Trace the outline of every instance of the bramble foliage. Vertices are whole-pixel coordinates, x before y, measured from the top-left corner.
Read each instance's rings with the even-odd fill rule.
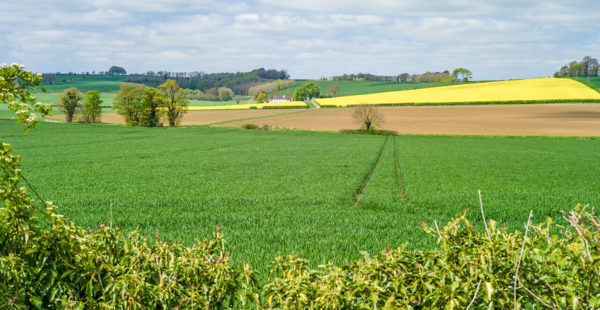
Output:
[[[322,308],[349,309],[373,309],[377,308],[394,309],[434,308],[463,309],[471,304],[472,309],[496,309],[522,308],[531,309],[534,305],[552,308],[590,309],[600,307],[600,219],[585,208],[579,207],[564,216],[573,228],[560,237],[551,233],[554,224],[550,218],[543,224],[529,227],[528,237],[518,232],[508,233],[503,229],[498,229],[494,220],[489,221],[490,235],[475,232],[472,224],[464,216],[459,216],[440,230],[424,225],[425,231],[437,239],[440,248],[429,251],[408,251],[401,247],[395,250],[387,249],[374,257],[363,252],[363,259],[342,266],[322,265],[316,270],[310,270],[306,261],[293,255],[280,257],[273,262],[270,282],[262,289],[269,307],[289,309],[318,309]],[[517,267],[519,271],[515,281]]]
[[[36,87],[41,85],[42,79],[41,73],[36,75],[28,71],[24,70],[24,66],[15,64],[10,65],[2,64],[0,67],[0,103],[4,103],[8,104],[9,109],[16,114],[18,123],[26,126],[26,131],[36,125],[40,118],[49,115],[52,107],[48,104],[44,104],[36,101],[36,97],[31,94]]]

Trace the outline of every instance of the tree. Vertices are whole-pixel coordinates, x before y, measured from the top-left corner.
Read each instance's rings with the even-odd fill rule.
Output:
[[[600,65],[597,59],[593,58],[591,58],[588,63],[588,73],[587,71],[588,76],[598,76],[598,73]]]
[[[65,113],[66,120],[69,124],[73,121],[73,117],[77,110],[80,106],[80,103],[84,97],[82,93],[75,87],[71,87],[71,88],[64,90],[62,94],[59,95],[59,100],[58,104],[61,110],[61,111]]]
[[[222,88],[218,88],[218,95],[220,100],[223,101],[230,101],[233,95],[233,91],[231,89],[224,87],[220,87]]]
[[[337,94],[339,88],[339,84],[337,83],[332,84],[328,85],[328,92],[330,96],[335,97]]]
[[[304,100],[319,97],[320,93],[320,89],[315,83],[311,82],[300,87],[295,90],[293,96],[293,100],[303,101]]]
[[[472,78],[472,72],[464,68],[456,68],[458,69],[454,69],[452,73],[452,78],[456,81],[461,82],[465,82]]]
[[[43,79],[42,82],[45,84],[51,84],[57,80],[57,78],[56,74],[52,73],[45,73],[42,75]]]
[[[115,66],[111,66],[108,71],[107,74],[110,75],[126,75],[126,71],[123,67]]]
[[[165,108],[166,106],[166,114],[168,122],[171,127],[175,126],[179,124],[183,116],[187,111],[187,107],[188,101],[184,98],[183,93],[183,89],[173,80],[169,79],[158,87],[166,98]]]
[[[100,93],[97,91],[89,91],[85,93],[85,101],[83,105],[82,111],[84,121],[90,123],[95,123],[100,121],[100,117],[102,112],[102,105],[103,101],[100,98]]]
[[[24,70],[24,66],[13,64],[9,66],[2,63],[0,66],[0,103],[7,104],[9,109],[17,115],[17,123],[26,126],[25,131],[35,127],[41,117],[47,116],[51,110],[51,105],[36,102],[36,97],[32,94],[39,85],[42,91],[46,90],[41,86],[42,80],[42,75],[38,74],[36,75],[30,72]]]
[[[117,113],[123,116],[127,125],[132,126],[140,126],[143,114],[144,107],[143,100],[143,96],[144,86],[142,85],[127,83],[122,83],[120,89],[113,102],[113,109],[117,110]]]
[[[157,88],[146,87],[143,91],[143,96],[142,103],[143,109],[142,116],[140,120],[140,125],[148,127],[155,127],[162,126],[161,118],[163,113],[160,108],[166,106],[166,98]]]
[[[360,123],[368,131],[376,126],[380,126],[384,121],[383,117],[377,108],[369,104],[362,104],[357,107],[354,111],[352,115],[356,122]]]
[[[266,92],[262,91],[260,91],[256,96],[255,100],[256,100],[257,103],[265,103],[269,100],[267,100],[267,96]]]

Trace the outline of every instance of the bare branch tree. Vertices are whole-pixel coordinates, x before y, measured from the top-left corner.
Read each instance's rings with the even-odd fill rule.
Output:
[[[352,115],[356,122],[360,123],[367,131],[377,126],[381,126],[384,121],[383,116],[377,108],[369,104],[360,104],[355,110]]]

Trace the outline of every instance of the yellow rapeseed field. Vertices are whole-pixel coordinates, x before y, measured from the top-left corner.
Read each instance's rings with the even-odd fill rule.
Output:
[[[563,78],[537,78],[531,79],[476,83],[430,88],[349,96],[314,100],[322,106],[349,106],[364,104],[416,104],[473,103],[502,102],[529,101],[582,100],[600,100],[600,93],[575,80]]]
[[[305,108],[308,106],[302,101],[292,101],[290,102],[267,103],[257,104],[237,104],[233,105],[211,106],[189,106],[188,110],[192,111],[203,110],[240,110],[256,108],[256,109],[271,108]]]

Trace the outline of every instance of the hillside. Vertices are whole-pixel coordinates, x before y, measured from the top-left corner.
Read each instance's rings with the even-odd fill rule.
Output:
[[[332,84],[337,84],[340,85],[336,96],[345,96],[365,94],[394,91],[407,90],[425,88],[452,85],[445,83],[432,83],[410,82],[392,82],[370,81],[360,81],[362,80],[352,81],[342,80],[338,81],[306,80],[296,80],[296,86],[291,88],[284,89],[279,92],[283,95],[288,92],[292,95],[296,88],[310,82],[315,83],[321,90],[321,96],[328,96],[328,86]]]
[[[540,102],[577,102],[600,101],[600,94],[584,84],[571,79],[547,78],[501,81],[481,83],[472,83],[425,89],[417,89],[405,91],[384,92],[380,93],[320,99],[315,100],[323,106],[332,107],[340,107],[365,104],[390,105],[433,104],[454,104],[517,103]]]

